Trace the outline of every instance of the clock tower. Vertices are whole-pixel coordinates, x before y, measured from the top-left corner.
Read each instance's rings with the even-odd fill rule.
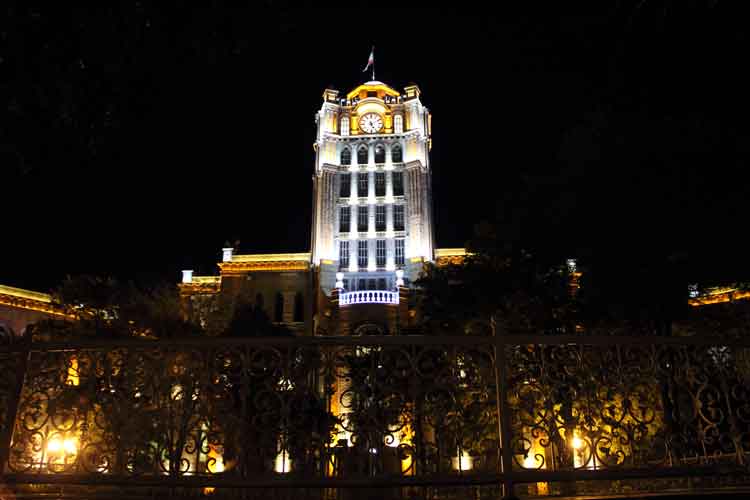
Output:
[[[415,85],[407,86],[402,93],[379,81],[369,81],[340,96],[337,90],[325,89],[321,109],[316,113],[315,168],[313,178],[313,207],[311,261],[318,272],[319,289],[328,296],[337,289],[342,304],[365,297],[360,292],[376,291],[394,293],[400,285],[407,285],[417,278],[423,262],[434,260],[430,163],[431,129],[430,112],[420,101],[420,89]],[[366,297],[381,297],[387,304],[389,294],[377,293]]]

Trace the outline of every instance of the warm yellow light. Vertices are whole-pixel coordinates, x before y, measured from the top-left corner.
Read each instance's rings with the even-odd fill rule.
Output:
[[[291,461],[286,450],[282,450],[277,456],[275,460],[275,465],[274,470],[278,473],[286,473],[290,472],[291,468]]]
[[[465,451],[459,456],[461,457],[457,456],[452,459],[453,465],[454,470],[465,471],[473,469],[473,458]]]
[[[577,436],[575,436],[572,440],[572,445],[573,449],[578,450],[584,447],[584,443],[582,439]]]
[[[72,356],[70,362],[67,373],[66,385],[74,386],[78,386],[80,382],[79,367],[77,357]]]
[[[70,438],[62,439],[55,437],[50,440],[47,445],[47,452],[55,454],[60,453],[64,451],[66,454],[73,455],[77,454],[77,448],[78,444],[76,438]]]

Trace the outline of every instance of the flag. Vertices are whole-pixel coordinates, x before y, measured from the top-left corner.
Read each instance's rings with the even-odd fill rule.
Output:
[[[366,67],[363,70],[363,72],[367,71],[369,67],[374,65],[374,46],[373,46],[370,53]]]

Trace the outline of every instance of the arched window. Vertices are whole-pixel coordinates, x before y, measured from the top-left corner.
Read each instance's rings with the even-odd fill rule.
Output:
[[[302,292],[296,292],[294,299],[294,303],[293,322],[304,322],[304,300]]]
[[[343,136],[348,136],[349,134],[349,118],[345,116],[341,118],[340,127],[340,135]]]
[[[351,163],[351,150],[347,147],[346,147],[341,151],[340,160],[340,164],[343,165],[350,165]]]
[[[394,133],[398,134],[403,133],[403,119],[402,115],[398,114],[394,116]]]
[[[358,149],[357,154],[357,158],[358,164],[367,164],[368,162],[368,149],[366,146],[362,146]]]
[[[274,322],[283,322],[283,313],[284,301],[283,296],[280,292],[276,292],[274,299]]]
[[[391,156],[392,162],[396,163],[401,162],[403,161],[402,148],[398,145],[394,145],[391,150]]]
[[[385,150],[384,146],[379,144],[375,148],[375,163],[385,163]]]

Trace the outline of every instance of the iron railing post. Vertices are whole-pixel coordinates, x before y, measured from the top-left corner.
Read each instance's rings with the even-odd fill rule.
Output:
[[[502,476],[503,499],[514,498],[512,471],[512,455],[511,448],[512,436],[509,412],[507,404],[507,368],[504,336],[498,333],[493,315],[490,320],[492,332],[494,337],[496,392],[498,420],[498,432],[500,451],[500,460]]]
[[[31,337],[27,336],[20,341],[21,349],[15,348],[8,349],[7,353],[13,364],[18,363],[17,369],[9,370],[5,375],[16,376],[8,397],[7,406],[5,410],[5,420],[3,423],[3,427],[0,431],[0,473],[5,474],[8,472],[8,464],[10,457],[10,448],[14,430],[21,394],[25,380],[30,349]]]

